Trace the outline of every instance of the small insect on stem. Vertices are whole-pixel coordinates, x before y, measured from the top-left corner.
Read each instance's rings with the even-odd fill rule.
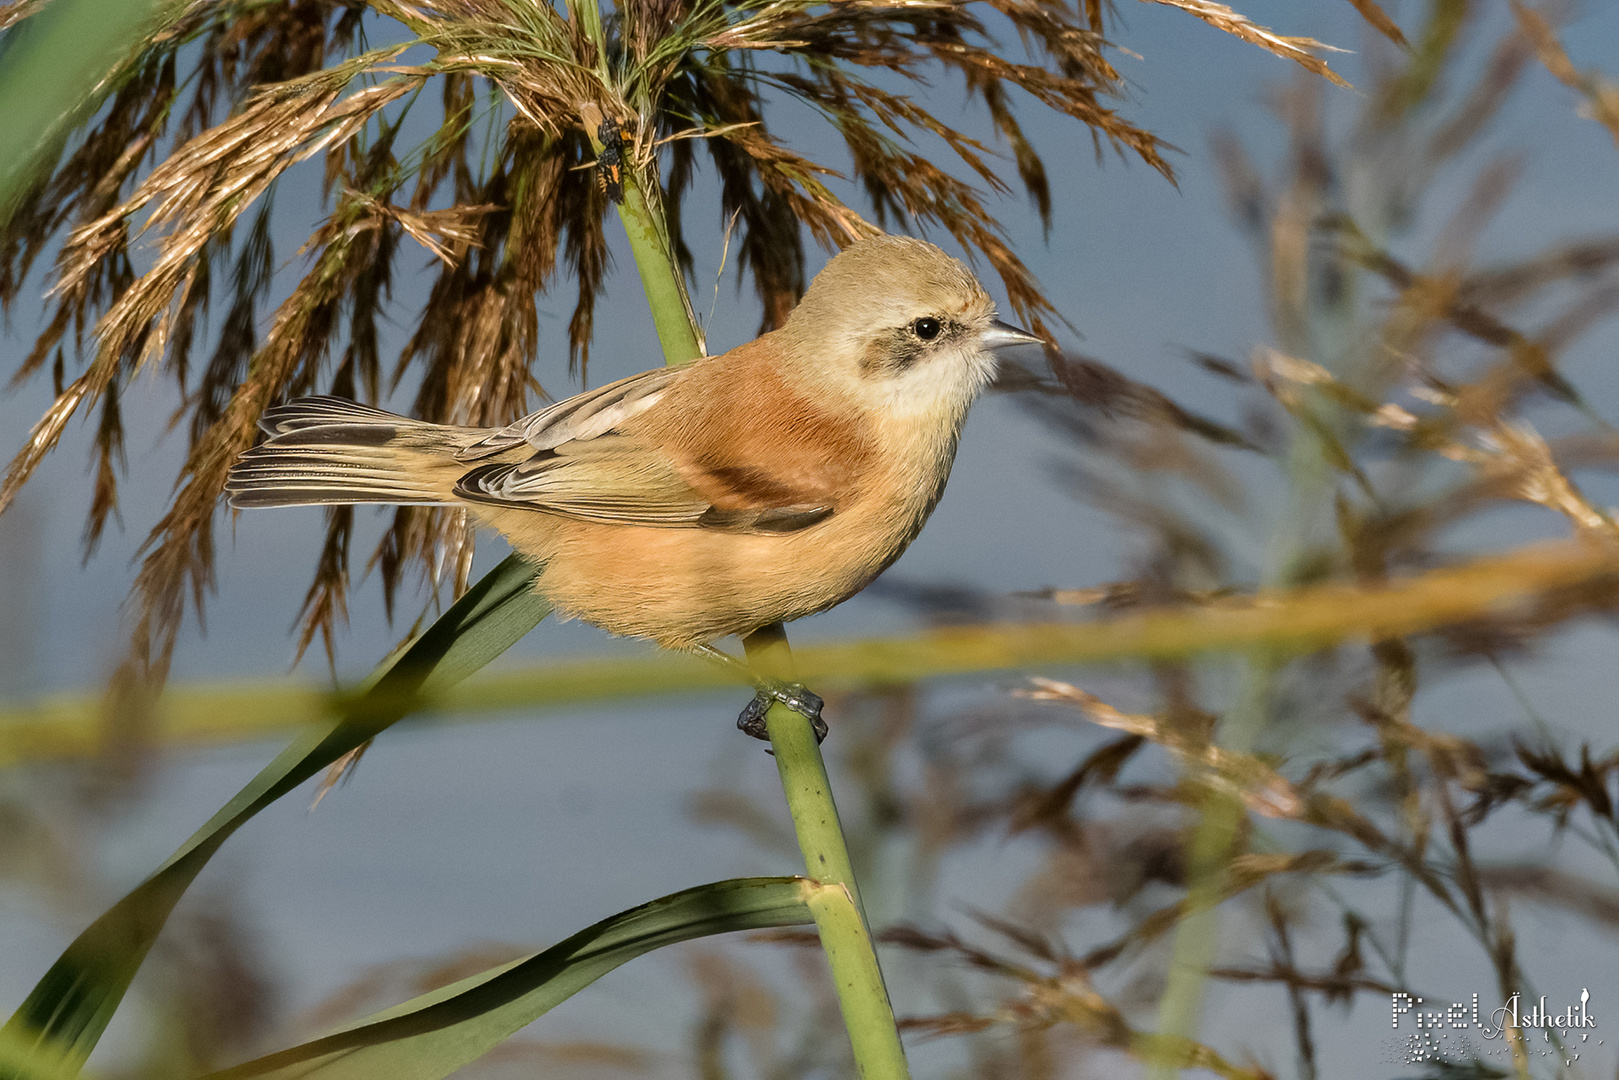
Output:
[[[596,163],[596,172],[599,189],[603,190],[614,204],[622,204],[624,200],[623,185],[623,161],[625,144],[619,123],[610,118],[602,120],[598,128],[598,138],[603,146]]]

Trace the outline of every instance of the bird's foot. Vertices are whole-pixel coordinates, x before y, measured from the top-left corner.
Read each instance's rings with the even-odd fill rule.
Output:
[[[811,722],[818,744],[826,739],[829,729],[821,714],[824,703],[823,699],[799,683],[761,682],[757,684],[757,694],[739,715],[737,725],[740,730],[752,737],[768,741],[769,737],[766,727],[765,715],[774,704],[781,703]]]

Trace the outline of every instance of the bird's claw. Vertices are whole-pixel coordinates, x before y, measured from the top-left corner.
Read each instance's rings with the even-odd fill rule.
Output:
[[[768,711],[776,703],[782,704],[810,721],[818,744],[826,739],[829,729],[821,714],[824,703],[823,699],[800,684],[771,683],[760,685],[755,696],[739,715],[737,725],[740,730],[754,738],[768,741],[765,718]]]

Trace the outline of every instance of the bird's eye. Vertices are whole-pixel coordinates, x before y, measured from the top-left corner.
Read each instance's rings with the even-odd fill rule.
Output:
[[[930,317],[924,317],[916,320],[912,325],[913,332],[923,341],[931,341],[937,338],[941,333],[943,328],[941,323],[938,319]]]

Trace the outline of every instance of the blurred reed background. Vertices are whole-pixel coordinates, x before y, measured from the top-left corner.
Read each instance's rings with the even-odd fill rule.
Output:
[[[1348,90],[1165,2],[1105,10],[1111,58],[1129,82],[1119,117],[1165,141],[1178,188],[1141,162],[1100,155],[1073,121],[1019,114],[1044,159],[1050,226],[1014,192],[992,206],[1054,310],[1063,353],[1013,369],[974,413],[946,499],[916,546],[866,595],[791,629],[813,669],[816,646],[945,626],[1001,627],[1161,616],[1101,663],[946,676],[829,696],[833,780],[917,1076],[1118,1077],[1145,1072],[1140,1032],[1192,1035],[1202,1073],[1236,1077],[1600,1077],[1619,1071],[1619,835],[1613,549],[1619,218],[1613,196],[1619,93],[1610,77],[1619,12],[1484,1],[1242,3],[1253,22],[1352,50],[1323,56]],[[477,697],[387,734],[313,811],[314,786],[266,812],[236,836],[183,902],[90,1068],[97,1076],[173,1077],[277,1047],[562,937],[612,912],[705,880],[801,869],[768,758],[729,729],[737,692],[552,705]],[[19,1002],[64,945],[249,778],[307,715],[231,693],[237,678],[303,685],[325,679],[320,645],[287,677],[325,527],[315,512],[218,519],[217,595],[175,631],[171,687],[196,694],[198,729],[183,737],[153,712],[82,708],[125,662],[138,611],[125,608],[136,550],[162,513],[187,450],[176,388],[145,377],[118,390],[127,474],[92,557],[76,546],[98,474],[97,418],[74,425],[0,520],[5,765],[0,792],[0,1001]],[[680,945],[627,964],[461,1076],[816,1076],[845,1074],[847,1050],[814,936],[779,933]],[[657,340],[620,237],[612,229],[588,362],[570,361],[570,302],[542,303],[533,376],[556,396],[657,364]],[[1389,1024],[1392,993],[1498,1004],[1514,991],[1567,1004],[1584,988],[1599,1023],[1588,1043],[1478,1041],[1419,1061]],[[712,170],[699,168],[682,211],[711,352],[748,339],[777,300],[736,285]],[[434,599],[403,574],[387,621],[376,578],[359,572],[392,521],[360,512],[351,523],[355,590],[330,630],[331,672],[347,681],[364,675]],[[320,215],[323,173],[315,160],[277,181],[278,216],[263,297],[283,296],[307,267],[294,253]],[[647,649],[548,621],[499,662],[511,679],[599,653],[637,664]],[[6,280],[13,349],[20,357],[47,323],[48,244],[28,275]],[[942,77],[925,104],[968,135],[1005,148],[982,104]],[[49,358],[0,405],[14,445],[54,399]],[[841,143],[783,99],[776,124],[808,158],[840,164]],[[343,5],[295,4],[320,27],[350,16],[369,47],[404,38],[384,16]],[[389,310],[420,312],[435,272],[428,256],[402,260]],[[1472,556],[1498,560],[1437,590],[1398,590]],[[411,319],[379,321],[377,355],[398,356]],[[1257,589],[1339,589],[1255,607]],[[870,192],[831,177],[828,188],[865,213]],[[1207,978],[1172,976],[1172,959],[1209,964]],[[396,408],[421,399],[420,378],[394,391]],[[506,554],[483,537],[477,571]],[[233,332],[221,300],[208,333]]]

